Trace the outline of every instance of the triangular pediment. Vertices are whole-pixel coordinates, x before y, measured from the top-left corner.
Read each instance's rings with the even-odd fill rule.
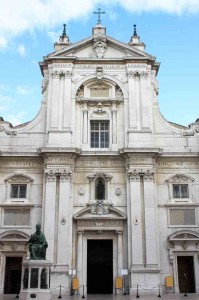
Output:
[[[125,214],[119,210],[113,207],[112,205],[104,204],[101,202],[102,203],[96,202],[96,204],[90,204],[75,214],[74,217],[75,220],[79,220],[84,219],[82,220],[89,219],[116,219],[125,220],[126,218]]]
[[[99,47],[94,36],[88,38],[80,41],[73,44],[69,44],[65,47],[48,55],[48,58],[55,59],[61,58],[86,59],[102,59],[102,58],[106,60],[111,59],[124,59],[129,58],[150,59],[154,57],[134,47],[105,35],[104,40],[105,52],[102,57],[96,55],[95,46]]]

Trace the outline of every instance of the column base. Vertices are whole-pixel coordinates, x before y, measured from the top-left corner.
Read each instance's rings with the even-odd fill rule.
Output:
[[[37,300],[50,300],[51,298],[51,291],[49,290],[45,290],[31,289],[30,291],[30,289],[26,291],[24,290],[23,289],[20,293],[20,300],[36,299]]]

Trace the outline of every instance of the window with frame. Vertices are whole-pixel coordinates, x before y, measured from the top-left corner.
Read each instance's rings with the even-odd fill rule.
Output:
[[[91,148],[108,148],[109,146],[109,121],[91,121],[90,126],[90,142]]]
[[[189,198],[189,193],[188,184],[173,184],[173,198],[179,198],[177,199],[181,198],[179,199],[184,198]]]
[[[11,191],[10,198],[26,198],[27,194],[27,185],[25,184],[11,184]]]
[[[171,209],[169,210],[170,224],[172,226],[195,226],[196,224],[196,222],[195,209],[182,209],[178,208],[180,209]]]

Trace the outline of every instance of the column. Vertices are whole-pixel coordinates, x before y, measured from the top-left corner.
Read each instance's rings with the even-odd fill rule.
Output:
[[[123,233],[122,231],[118,231],[117,233],[118,239],[117,237],[118,246],[117,244],[118,248],[118,252],[117,250],[118,254],[118,276],[121,276],[121,271],[123,267]]]
[[[72,69],[69,69],[64,71],[65,75],[64,88],[64,102],[63,107],[64,111],[63,128],[71,128],[71,83],[72,73]]]
[[[43,219],[43,227],[44,233],[48,242],[48,248],[46,254],[46,259],[51,260],[49,261],[53,262],[54,256],[54,248],[55,228],[55,212],[56,192],[56,175],[54,171],[50,169],[46,169],[45,174],[46,178],[45,179],[45,193],[44,198]]]
[[[141,99],[141,103],[142,119],[141,117],[142,123],[142,128],[145,129],[149,129],[151,124],[150,125],[152,118],[152,110],[151,95],[151,91],[148,86],[148,79],[149,75],[147,71],[143,71],[140,75],[140,87]]]
[[[156,213],[157,213],[156,204],[155,190],[154,175],[154,169],[150,169],[145,171],[144,178],[144,194],[145,210],[145,214],[146,246],[146,261],[147,265],[149,265],[153,268],[157,268],[158,263],[157,242],[157,235],[158,237],[156,218],[157,218]]]
[[[141,94],[140,77],[139,72],[137,72],[135,76],[135,97],[136,107],[137,123],[137,129],[140,130],[141,130],[142,124],[142,117],[141,108],[142,110],[141,105]]]
[[[77,233],[78,237],[77,246],[77,276],[79,279],[79,284],[81,285],[83,281],[83,231],[78,231]]]
[[[130,187],[130,202],[131,206],[130,208],[130,212],[131,220],[130,218],[131,226],[131,244],[132,242],[131,251],[131,258],[132,268],[135,269],[140,268],[143,264],[143,241],[142,220],[142,214],[141,195],[140,174],[140,170],[134,169],[135,170],[131,169],[129,173]]]
[[[117,143],[117,111],[116,104],[113,104],[112,111],[112,143],[115,144]]]
[[[129,86],[128,84],[129,92],[129,103],[128,114],[129,124],[129,128],[137,128],[137,119],[136,102],[136,98],[135,75],[134,71],[130,70],[127,72],[128,76],[128,80]]]
[[[73,222],[72,217],[73,214],[71,196],[71,176],[70,167],[66,167],[65,169],[59,169],[60,175],[60,183],[59,196],[58,229],[58,243],[57,248],[58,254],[57,259],[57,263],[61,265],[66,268],[67,266],[71,266],[72,260],[72,226]]]
[[[65,85],[64,78],[65,80],[64,75],[64,73],[60,73],[60,78],[59,99],[57,99],[59,103],[58,112],[58,129],[60,130],[62,129],[63,119],[64,113],[63,115],[64,103],[64,83]]]
[[[58,128],[59,116],[59,101],[56,100],[59,99],[59,82],[60,76],[58,71],[54,71],[52,74],[53,79],[52,82],[52,94],[51,103],[50,120],[50,127],[56,129]]]
[[[94,178],[95,180],[95,175],[90,175],[87,177],[89,180],[89,189],[90,193],[89,197],[89,201],[91,201],[95,199],[95,185]]]
[[[86,144],[88,143],[88,114],[87,103],[84,103],[83,108],[83,143]]]

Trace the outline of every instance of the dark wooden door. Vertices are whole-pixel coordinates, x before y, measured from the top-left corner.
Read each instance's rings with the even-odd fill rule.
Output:
[[[7,294],[18,294],[20,290],[21,280],[22,259],[22,257],[6,257],[6,265],[5,276],[4,293]]]
[[[194,263],[193,256],[179,256],[177,257],[178,271],[179,289],[180,293],[195,293],[195,282],[194,267]]]
[[[113,294],[113,245],[112,240],[88,240],[87,249],[87,294]]]

